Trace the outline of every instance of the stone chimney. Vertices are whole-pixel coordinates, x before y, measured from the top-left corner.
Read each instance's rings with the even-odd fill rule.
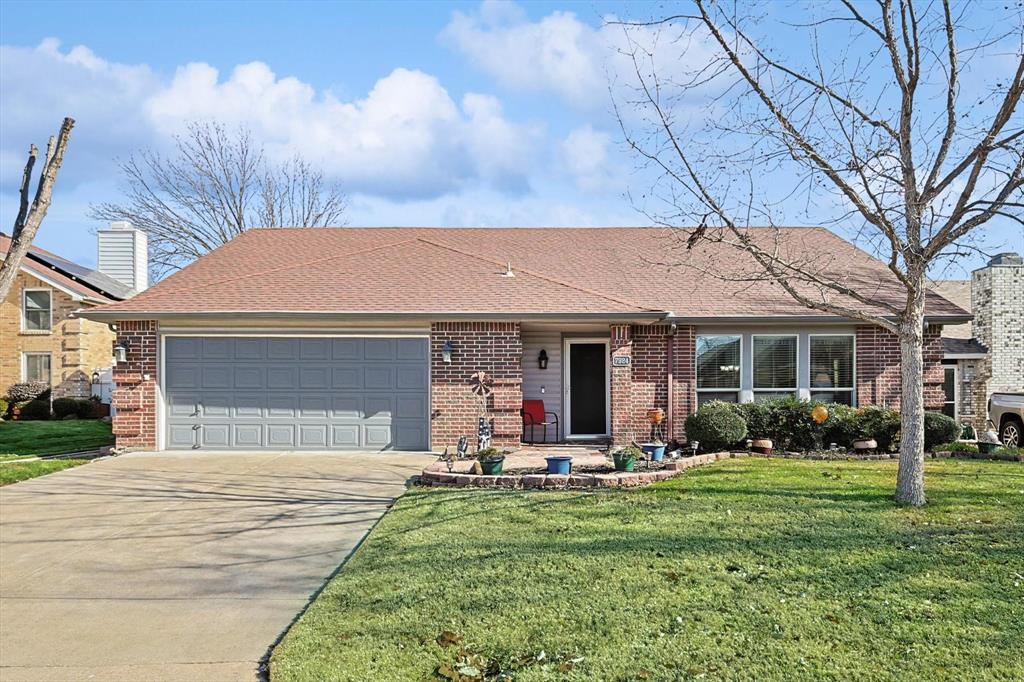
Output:
[[[132,227],[129,221],[112,221],[107,229],[98,231],[98,271],[128,286],[137,294],[148,287],[148,256],[147,237],[145,233]]]
[[[1008,252],[999,254],[992,258],[986,266],[972,273],[972,290],[973,336],[989,349],[989,378],[985,397],[994,392],[1024,392],[1024,260],[1018,253]]]

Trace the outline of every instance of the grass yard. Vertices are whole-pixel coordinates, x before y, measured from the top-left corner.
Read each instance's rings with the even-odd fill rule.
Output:
[[[74,459],[63,459],[61,460],[39,460],[27,462],[12,462],[0,464],[0,486],[3,486],[81,465],[86,463],[90,460]]]
[[[99,420],[54,420],[50,421],[38,421],[0,422],[0,455],[43,455],[82,451],[113,444],[114,441],[110,425]]]
[[[1018,463],[962,460],[927,461],[928,508],[907,510],[892,505],[896,462],[834,462],[740,459],[709,465],[649,488],[598,493],[415,489],[402,497],[276,648],[270,662],[273,682],[328,680],[383,680],[480,679],[473,670],[486,671],[487,679],[544,680],[809,679],[1024,680],[1024,466]]]

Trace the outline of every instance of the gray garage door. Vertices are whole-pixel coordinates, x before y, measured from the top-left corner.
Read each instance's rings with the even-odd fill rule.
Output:
[[[165,347],[167,448],[174,449],[316,449],[425,450],[428,446],[429,403],[428,390],[428,341],[424,338],[337,337],[333,338],[167,337]]]

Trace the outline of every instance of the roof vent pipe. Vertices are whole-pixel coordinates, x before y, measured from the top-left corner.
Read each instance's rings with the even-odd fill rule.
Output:
[[[509,260],[506,265],[506,272],[502,275],[503,277],[514,278],[515,274],[512,269],[511,263]]]

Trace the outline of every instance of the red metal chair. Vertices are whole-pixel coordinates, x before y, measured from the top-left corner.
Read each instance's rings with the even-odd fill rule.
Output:
[[[530,426],[531,436],[530,444],[535,444],[535,427],[539,425],[543,427],[543,442],[547,442],[546,435],[546,430],[548,425],[554,425],[556,432],[556,441],[560,440],[559,424],[557,414],[549,411],[545,411],[543,400],[524,400],[521,412],[523,419],[523,440],[526,441],[526,429]],[[551,421],[547,420],[548,414],[552,417]]]

